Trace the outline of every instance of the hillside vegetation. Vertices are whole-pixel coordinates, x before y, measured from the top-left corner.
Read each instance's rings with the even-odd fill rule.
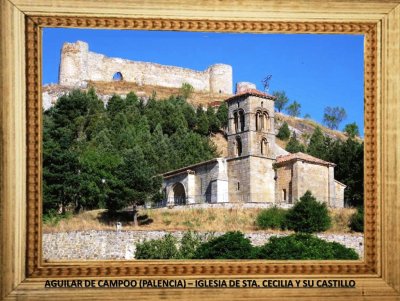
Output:
[[[107,208],[111,213],[131,205],[135,207],[147,201],[156,201],[162,198],[160,193],[162,173],[214,158],[220,155],[210,139],[210,134],[215,133],[227,122],[227,106],[221,106],[217,112],[211,108],[204,110],[201,106],[196,109],[180,96],[172,96],[160,102],[153,95],[146,104],[133,93],[129,93],[124,99],[115,94],[109,101],[106,108],[93,89],[86,92],[76,90],[59,98],[55,106],[44,112],[43,123],[43,211],[45,216],[74,211]]]

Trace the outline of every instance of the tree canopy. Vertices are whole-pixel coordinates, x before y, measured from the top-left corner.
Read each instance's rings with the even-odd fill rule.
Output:
[[[201,108],[197,111],[180,96],[159,101],[154,94],[146,104],[133,93],[129,93],[125,98],[115,95],[109,100],[106,108],[93,90],[86,92],[75,90],[67,95],[60,97],[55,106],[44,112],[43,123],[43,210],[45,214],[53,210],[58,211],[103,208],[115,211],[130,205],[140,205],[158,195],[161,187],[161,173],[213,158],[219,155],[208,137],[209,132],[219,130],[220,118],[228,119],[221,112],[219,119],[213,108],[205,111]]]
[[[296,117],[300,116],[301,112],[301,104],[296,101],[290,104],[290,105],[286,107],[286,112],[291,116]]]
[[[345,109],[341,107],[329,107],[329,106],[324,109],[324,114],[323,121],[326,126],[331,129],[338,129],[339,126],[342,121],[347,118],[347,115]]]
[[[283,110],[289,101],[289,99],[286,94],[286,92],[282,90],[283,91],[275,91],[272,93],[276,98],[274,102],[275,108],[280,112]]]

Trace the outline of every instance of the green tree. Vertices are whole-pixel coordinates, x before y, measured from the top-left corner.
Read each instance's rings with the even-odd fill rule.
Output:
[[[326,126],[331,129],[338,129],[339,125],[347,116],[345,109],[341,107],[329,107],[329,106],[324,109],[324,114],[323,121]]]
[[[219,131],[221,126],[221,124],[219,120],[216,115],[215,110],[213,107],[209,106],[207,109],[206,113],[208,121],[209,127],[209,132],[211,132],[215,133]]]
[[[216,115],[220,123],[221,127],[225,128],[225,130],[228,126],[228,120],[229,122],[228,115],[228,106],[226,102],[223,102],[218,108]]]
[[[197,125],[196,132],[197,132],[201,135],[208,135],[209,131],[209,122],[206,114],[204,111],[202,106],[201,105],[197,108],[196,112],[197,120]]]
[[[286,112],[291,116],[296,117],[300,116],[301,104],[295,101],[294,102],[290,104],[290,105],[286,107]]]
[[[194,258],[199,259],[245,259],[250,257],[253,252],[253,248],[251,244],[249,239],[244,237],[243,233],[237,231],[233,232],[228,232],[205,243],[199,246],[199,247],[196,251]]]
[[[317,201],[310,191],[307,191],[300,199],[287,213],[286,218],[288,229],[294,230],[296,232],[307,233],[311,233],[324,231],[328,229],[331,225],[331,221],[327,207],[325,203],[321,203]]]
[[[296,133],[293,133],[287,145],[286,146],[285,150],[291,153],[304,152],[305,152],[305,146],[297,140],[297,138]]]
[[[339,141],[334,142],[330,149],[328,161],[336,163],[335,172],[335,179],[343,183],[347,186],[345,190],[345,199],[346,205],[357,206],[363,206],[364,190],[364,144],[350,138],[345,141]]]
[[[125,151],[123,155],[123,163],[118,168],[116,172],[118,177],[120,180],[121,187],[117,190],[116,197],[120,201],[116,203],[112,203],[110,199],[107,208],[112,211],[115,211],[131,205],[133,208],[133,219],[136,226],[138,225],[137,218],[137,206],[142,205],[148,200],[157,192],[161,184],[161,178],[155,175],[154,167],[146,160],[143,152],[137,145],[131,149]]]
[[[280,112],[284,109],[286,105],[289,101],[288,97],[286,96],[286,92],[284,91],[275,91],[271,94],[276,97],[275,101],[274,102],[275,108]]]
[[[352,123],[346,124],[344,128],[344,132],[348,134],[347,135],[351,138],[354,138],[355,136],[359,136],[359,130],[358,125],[354,122]]]
[[[351,217],[349,222],[349,226],[352,231],[359,232],[363,232],[364,230],[364,211],[363,206],[359,206],[357,209],[357,210]]]
[[[280,237],[272,236],[269,241],[269,242],[262,246],[257,248],[258,249],[255,253],[255,258],[263,259],[276,260],[340,260],[338,259],[355,260],[360,258],[354,249],[348,248],[336,242],[328,242],[313,235],[301,233],[297,233],[288,236]]]
[[[290,136],[290,130],[288,125],[287,122],[284,122],[280,128],[277,135],[275,136],[282,140],[288,140]]]
[[[324,135],[320,127],[316,127],[310,139],[310,141],[307,148],[307,153],[315,157],[322,159],[326,159],[328,152],[326,144],[326,140]]]

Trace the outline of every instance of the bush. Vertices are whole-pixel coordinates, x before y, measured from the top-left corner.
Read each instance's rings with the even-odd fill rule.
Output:
[[[181,94],[183,98],[188,99],[194,91],[194,87],[191,84],[187,83],[183,83],[180,89],[180,94]]]
[[[197,249],[201,244],[203,240],[203,239],[198,233],[190,231],[187,231],[182,237],[179,251],[180,255],[178,256],[182,259],[189,259],[194,258]]]
[[[200,246],[197,250],[194,258],[199,259],[247,259],[252,258],[253,248],[251,244],[249,239],[244,237],[243,233],[236,231],[232,231],[224,234],[200,245]]]
[[[177,239],[170,234],[166,234],[162,239],[156,239],[145,241],[142,243],[138,243],[136,247],[136,251],[135,256],[136,259],[176,259],[180,257],[180,256],[177,246],[178,242]]]
[[[282,126],[280,128],[277,135],[275,136],[282,140],[288,140],[290,136],[290,132],[291,133],[289,128],[287,122],[284,122]]]
[[[55,209],[51,209],[46,213],[44,213],[42,217],[43,223],[52,226],[56,226],[61,220],[65,219],[69,219],[73,216],[72,212],[68,211],[62,214],[59,214]]]
[[[312,195],[310,191],[307,191],[300,199],[288,212],[286,216],[287,228],[296,232],[308,233],[319,232],[327,230],[331,226],[331,221],[326,204],[324,203],[319,203]]]
[[[254,258],[274,260],[305,260],[310,259],[314,260],[343,259],[359,259],[359,257],[355,250],[348,248],[338,243],[325,241],[313,235],[309,234],[296,233],[285,237],[278,237],[274,236],[270,238],[269,242],[262,246],[257,248],[253,254]]]
[[[256,226],[261,229],[284,229],[286,225],[285,220],[286,222],[286,210],[275,207],[273,207],[273,208],[261,210],[258,214],[256,218]]]
[[[364,212],[363,207],[358,207],[356,212],[351,216],[349,226],[350,227],[352,231],[359,232],[363,232],[364,230]]]

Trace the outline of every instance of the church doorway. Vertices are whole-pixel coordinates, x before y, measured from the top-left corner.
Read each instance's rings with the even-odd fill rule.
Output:
[[[172,190],[170,194],[171,194],[169,199],[170,199],[171,203],[173,200],[173,204],[176,205],[182,205],[186,204],[186,194],[184,186],[182,183],[179,182],[174,185]]]

